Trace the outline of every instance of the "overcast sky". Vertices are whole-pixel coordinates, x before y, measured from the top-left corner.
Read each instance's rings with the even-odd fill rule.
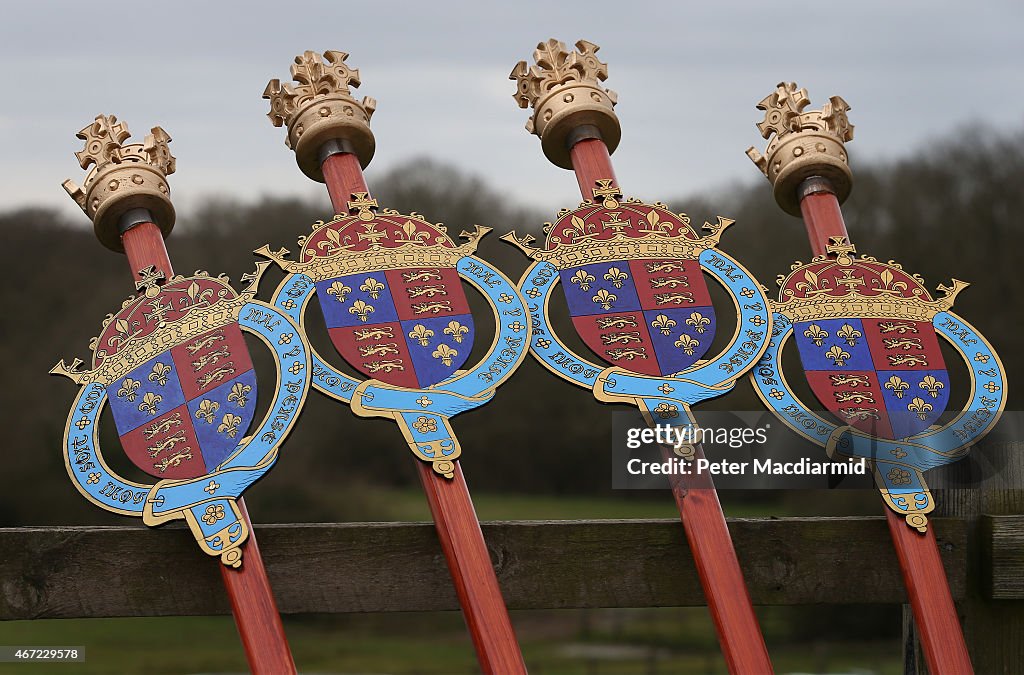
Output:
[[[3,150],[0,210],[27,205],[75,206],[59,187],[64,177],[83,178],[73,155],[82,145],[73,135],[101,112],[120,116],[138,140],[157,123],[171,134],[179,171],[170,179],[176,206],[186,211],[207,195],[226,194],[248,201],[262,195],[310,195],[322,188],[303,177],[283,143],[284,130],[271,127],[261,95],[269,77],[287,78],[292,57],[306,49],[347,51],[364,82],[357,92],[379,100],[372,124],[378,147],[368,177],[417,156],[430,156],[483,175],[514,198],[550,208],[572,204],[578,198],[572,174],[547,163],[537,139],[523,130],[528,114],[513,102],[514,83],[506,79],[516,61],[529,58],[537,42],[554,36],[570,44],[582,37],[598,44],[610,75],[606,85],[618,92],[623,139],[613,161],[626,192],[650,199],[665,199],[758,177],[743,150],[763,143],[754,125],[761,117],[753,106],[785,78],[807,88],[814,108],[836,93],[848,100],[857,136],[850,149],[854,162],[905,154],[961,124],[981,121],[997,128],[1019,128],[1024,122],[1024,3],[882,2],[827,3],[709,2],[698,3],[588,2],[445,3],[441,2],[305,2],[292,4],[260,2],[5,3],[0,42],[6,90],[0,110],[0,140]]]

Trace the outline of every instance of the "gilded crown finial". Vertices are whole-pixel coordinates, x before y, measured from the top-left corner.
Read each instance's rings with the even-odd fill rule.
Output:
[[[89,170],[81,187],[69,179],[63,182],[64,189],[93,221],[96,235],[104,245],[113,250],[123,252],[118,221],[125,212],[132,209],[147,209],[166,237],[172,229],[175,219],[175,213],[169,197],[169,187],[166,177],[175,172],[176,162],[169,149],[170,136],[159,126],[153,127],[142,143],[124,144],[131,136],[126,124],[115,116],[98,115],[93,122],[79,131],[75,136],[85,142],[84,148],[75,154],[80,166]]]
[[[621,129],[614,109],[618,95],[600,84],[608,77],[607,64],[597,59],[598,46],[585,40],[575,42],[576,50],[569,50],[564,43],[553,38],[539,44],[533,54],[535,65],[529,66],[526,61],[521,61],[513,68],[509,79],[517,81],[517,91],[514,98],[521,108],[533,107],[534,113],[525,126],[527,131],[540,137],[545,155],[556,165],[565,168],[572,168],[567,140],[573,130],[584,125],[593,125],[598,129],[610,153],[616,148],[621,136]]]
[[[368,165],[374,153],[375,140],[368,123],[376,107],[376,100],[368,96],[357,102],[351,90],[361,85],[358,69],[351,68],[346,62],[348,53],[330,50],[321,55],[309,50],[296,57],[290,71],[295,84],[281,83],[279,79],[270,80],[262,96],[270,101],[271,108],[268,116],[275,127],[288,126],[286,145],[295,151],[298,164],[306,175],[320,182],[324,181],[320,163],[320,149],[324,143],[334,140],[350,142],[363,167]]]
[[[764,155],[751,146],[746,153],[773,185],[776,200],[784,210],[793,215],[800,215],[798,188],[804,180],[813,176],[820,176],[830,181],[840,202],[844,201],[852,189],[852,174],[844,144],[853,139],[853,128],[846,114],[851,108],[840,96],[831,96],[821,110],[804,111],[810,101],[804,88],[798,89],[796,83],[779,83],[774,92],[759,102],[756,107],[765,112],[764,119],[756,125],[763,137],[770,140]]]

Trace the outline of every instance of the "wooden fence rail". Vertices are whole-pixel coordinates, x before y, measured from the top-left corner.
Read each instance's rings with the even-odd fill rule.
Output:
[[[227,614],[229,609],[218,576],[184,529],[128,527],[30,527],[0,529],[0,620],[59,618]],[[527,521],[483,523],[483,531],[510,609],[682,606],[705,604],[679,520]],[[286,613],[455,610],[458,606],[433,526],[428,523],[271,524],[256,527],[268,572],[281,610]],[[762,605],[904,603],[903,585],[884,517],[838,518],[730,519],[729,524],[754,602]],[[1023,600],[1024,516],[987,517],[985,550],[992,598]],[[954,599],[966,595],[967,527],[962,518],[933,519]]]

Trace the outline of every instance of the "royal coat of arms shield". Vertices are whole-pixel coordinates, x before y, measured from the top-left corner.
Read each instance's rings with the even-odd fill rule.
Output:
[[[213,277],[201,272],[189,277],[176,276],[162,285],[163,273],[150,268],[141,271],[140,294],[125,301],[120,310],[106,317],[100,335],[92,341],[92,370],[81,371],[79,358],[69,366],[63,360],[50,372],[70,377],[81,389],[68,418],[64,444],[66,468],[76,487],[92,502],[115,513],[140,517],[149,526],[184,518],[204,552],[220,556],[225,565],[241,566],[241,547],[248,536],[248,527],[236,501],[243,491],[270,469],[277,457],[279,446],[294,424],[310,385],[309,344],[287,317],[274,308],[254,299],[259,278],[268,263],[259,263],[256,273],[244,277],[251,285],[237,294],[224,276]],[[256,373],[241,330],[245,329],[260,338],[273,352],[278,381],[266,416],[251,430],[257,398]],[[99,427],[102,411],[108,402],[122,447],[134,466],[159,480],[153,486],[122,477],[108,466],[99,447]]]

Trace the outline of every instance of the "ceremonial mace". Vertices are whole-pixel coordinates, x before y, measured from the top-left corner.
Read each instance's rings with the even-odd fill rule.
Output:
[[[359,73],[346,64],[347,53],[327,50],[323,56],[307,50],[290,66],[295,85],[271,80],[263,94],[271,103],[270,119],[275,126],[288,126],[287,146],[294,150],[299,168],[312,180],[326,183],[336,217],[315,223],[311,233],[300,238],[298,260],[286,259],[287,251],[263,247],[255,252],[274,261],[288,273],[275,294],[274,303],[301,325],[307,304],[316,295],[333,345],[349,364],[371,379],[360,381],[335,368],[313,351],[313,385],[325,394],[350,405],[357,416],[393,418],[419,462],[415,462],[482,671],[489,673],[524,673],[525,667],[458,459],[462,452],[448,418],[486,403],[525,357],[531,322],[517,289],[502,273],[473,255],[478,241],[490,228],[460,233],[468,241],[458,246],[443,225],[430,223],[417,213],[403,214],[382,207],[371,197],[362,172],[374,154],[375,139],[368,123],[377,103],[372,98],[354,99],[350,87],[360,86]],[[460,370],[471,350],[475,328],[460,280],[471,283],[487,301],[497,322],[494,341],[483,359],[470,369]]]
[[[696,429],[690,405],[728,392],[742,374],[754,365],[768,344],[771,316],[761,287],[738,262],[716,248],[720,235],[733,221],[719,216],[717,224],[704,223],[702,237],[685,214],[672,213],[662,204],[623,199],[609,157],[620,140],[620,125],[613,108],[617,97],[599,83],[607,78],[607,66],[596,58],[597,45],[579,40],[574,52],[554,38],[537,46],[534,67],[520,61],[509,78],[518,81],[517,103],[535,109],[526,129],[540,137],[545,156],[558,167],[574,169],[584,201],[577,209],[561,211],[555,223],[546,225],[544,246],[533,247],[533,236],[517,237],[514,232],[502,237],[535,260],[519,282],[535,324],[531,353],[553,373],[593,391],[598,401],[637,404],[649,424],[668,423]],[[772,668],[710,472],[690,476],[674,475],[670,482],[727,666],[733,673],[768,673]],[[557,336],[547,314],[553,287],[561,283],[577,333],[592,350],[613,366],[607,369],[573,353]],[[733,298],[738,315],[736,331],[728,346],[713,359],[701,360],[711,345],[717,322],[703,274],[707,271]],[[705,458],[701,444],[693,443],[673,451],[691,462]],[[661,448],[666,459],[673,457],[672,450]]]
[[[109,511],[140,518],[150,527],[177,519],[184,519],[204,553],[221,558],[220,571],[252,673],[295,673],[295,666],[241,493],[274,465],[280,445],[293,426],[310,387],[309,349],[304,337],[282,312],[254,299],[260,276],[269,263],[258,263],[256,272],[242,277],[250,285],[237,294],[224,277],[198,272],[189,277],[175,276],[163,241],[176,220],[166,177],[176,169],[168,144],[171,138],[158,126],[139,144],[123,144],[131,136],[125,124],[113,116],[100,116],[77,134],[86,144],[76,155],[83,170],[93,165],[81,188],[68,179],[63,187],[93,221],[96,236],[106,248],[126,254],[139,296],[127,299],[118,311],[108,315],[99,336],[92,341],[93,370],[81,371],[79,358],[69,366],[62,360],[50,373],[66,376],[82,387],[67,421],[64,443],[66,468],[77,489],[91,502]],[[278,378],[270,410],[249,436],[245,435],[254,417],[257,380],[241,330],[255,334],[273,353]],[[158,479],[155,485],[141,484],[117,475],[105,462],[99,448],[98,425],[103,407],[109,402],[123,449],[137,467]]]
[[[950,311],[956,297],[968,284],[959,280],[937,288],[943,295],[933,298],[920,277],[907,272],[897,263],[858,255],[848,236],[839,206],[851,192],[852,176],[844,143],[853,139],[853,128],[847,117],[848,103],[835,95],[819,110],[803,110],[810,103],[805,90],[783,82],[756,106],[766,113],[758,128],[769,143],[764,156],[752,147],[746,152],[772,183],[776,202],[790,215],[803,217],[814,256],[810,264],[794,263],[788,275],[779,275],[780,299],[772,304],[774,325],[772,342],[751,378],[762,401],[788,426],[805,438],[825,448],[830,456],[871,460],[875,480],[887,506],[885,512],[930,673],[938,675],[972,673],[972,667],[933,532],[926,516],[935,506],[922,472],[963,458],[971,446],[992,429],[1005,406],[1007,393],[1005,371],[990,344],[971,325]],[[950,399],[950,379],[937,338],[941,337],[961,356],[970,374],[971,389],[966,407],[949,422],[938,422]],[[783,347],[795,340],[808,384],[821,404],[840,421],[839,425],[802,403],[786,381],[781,365]]]

